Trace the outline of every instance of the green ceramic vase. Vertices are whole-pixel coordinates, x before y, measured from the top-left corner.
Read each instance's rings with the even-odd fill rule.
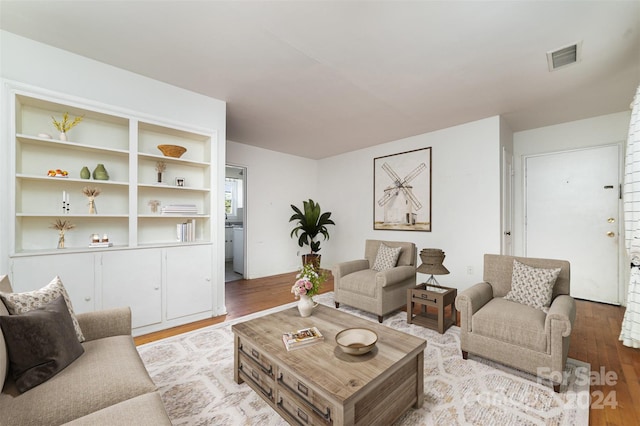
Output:
[[[98,180],[109,180],[109,176],[103,164],[99,163],[93,172],[93,179]]]
[[[91,176],[91,174],[87,166],[85,166],[81,169],[80,174],[80,178],[83,179],[89,179]]]

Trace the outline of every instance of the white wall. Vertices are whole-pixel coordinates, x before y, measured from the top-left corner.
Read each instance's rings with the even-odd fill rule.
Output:
[[[331,231],[331,239],[322,245],[322,265],[327,268],[338,262],[363,257],[365,239],[369,238],[415,242],[419,250],[426,248],[442,248],[446,254],[445,265],[451,274],[437,277],[439,283],[463,289],[482,280],[483,253],[500,253],[500,125],[498,116],[486,119],[383,144],[373,147],[321,160],[318,169],[319,199],[323,200],[323,209],[332,212],[337,225]],[[373,230],[373,158],[426,147],[432,147],[432,232],[390,231]],[[418,279],[426,280],[427,276],[419,275]],[[473,273],[466,273],[469,266]]]
[[[612,114],[519,132],[514,133],[514,166],[515,176],[514,182],[515,188],[514,211],[514,254],[519,255],[524,254],[524,181],[523,170],[525,157],[531,155],[558,152],[615,143],[625,143],[627,136],[630,118],[630,111]]]
[[[218,163],[214,165],[216,182],[224,182],[224,167],[226,130],[226,103],[222,101],[191,92],[40,43],[0,30],[0,78],[10,81],[72,96],[150,116],[164,118],[176,123],[217,131],[218,141],[217,153]],[[220,211],[212,212],[213,222],[220,224],[215,233],[221,236],[213,246],[214,264],[218,265],[215,281],[219,283],[217,297],[218,308],[222,306],[224,285],[224,224],[224,205],[220,200]],[[8,182],[9,158],[2,158],[0,162],[0,227],[15,223],[8,216]],[[3,144],[9,143],[8,127],[9,113],[7,105],[4,101],[0,107],[3,131],[0,138]],[[8,248],[4,236],[0,241],[0,275],[8,272]],[[217,184],[218,190],[213,196],[222,201],[225,187]],[[9,98],[3,93],[3,100]],[[3,230],[3,236],[9,234]]]
[[[173,120],[180,123],[219,130],[219,140],[226,141],[226,103],[222,101],[186,90],[50,46],[27,39],[5,31],[0,31],[1,54],[0,61],[2,77],[70,95],[92,100],[142,113]]]
[[[366,238],[412,241],[420,248],[441,247],[446,253],[445,264],[452,274],[438,277],[439,282],[463,289],[482,280],[483,253],[498,253],[500,249],[500,129],[499,116],[486,119],[316,161],[227,141],[227,163],[247,167],[247,263],[249,279],[293,271],[301,265],[297,251],[303,252],[289,236],[292,225],[288,221],[291,214],[290,203],[301,206],[302,200],[311,198],[320,203],[323,211],[331,211],[337,226],[329,226],[330,240],[321,242],[322,266],[328,269],[337,262],[362,257]],[[425,147],[432,147],[432,210],[433,232],[373,231],[373,158]],[[469,266],[473,269],[471,274],[466,273]]]
[[[302,201],[310,198],[317,202],[325,209],[326,200],[317,198],[317,188],[318,182],[317,173],[318,161],[268,150],[234,142],[227,140],[226,163],[247,167],[246,179],[247,189],[245,210],[247,221],[245,225],[245,245],[246,278],[255,278],[295,271],[301,266],[301,259],[297,252],[305,253],[309,251],[308,247],[300,248],[295,240],[289,236],[294,224],[287,221],[294,212],[289,205],[294,204],[302,209]]]

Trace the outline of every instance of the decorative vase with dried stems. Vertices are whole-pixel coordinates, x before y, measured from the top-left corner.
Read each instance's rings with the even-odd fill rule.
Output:
[[[52,116],[52,121],[55,128],[60,132],[59,139],[62,141],[67,141],[66,132],[73,128],[83,120],[83,116],[79,116],[74,118],[72,122],[69,118],[69,115],[66,111],[63,116],[61,121],[56,120],[56,118]]]
[[[101,192],[102,191],[98,188],[90,187],[84,187],[82,191],[84,195],[88,198],[89,202],[89,214],[97,214],[97,210],[95,204],[95,197],[97,197]]]
[[[163,161],[159,161],[156,163],[156,167],[155,169],[157,172],[157,183],[162,183],[162,174],[166,169],[166,165]]]
[[[57,248],[60,249],[65,249],[65,231],[72,229],[76,226],[67,220],[56,219],[56,220],[50,227],[50,228],[58,230],[59,234]]]

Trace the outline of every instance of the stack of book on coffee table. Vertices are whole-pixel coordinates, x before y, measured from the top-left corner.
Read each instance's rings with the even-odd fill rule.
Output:
[[[324,337],[316,327],[310,327],[293,332],[284,333],[282,338],[285,346],[288,351],[309,346],[324,340]]]

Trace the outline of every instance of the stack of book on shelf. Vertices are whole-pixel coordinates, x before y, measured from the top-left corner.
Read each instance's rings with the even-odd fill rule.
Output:
[[[89,247],[97,248],[106,247],[112,247],[114,243],[106,241],[104,242],[91,242],[89,245]]]
[[[302,329],[295,332],[284,333],[282,338],[285,346],[288,351],[305,347],[318,343],[324,340],[324,337],[316,327],[311,327]]]
[[[186,215],[197,214],[197,208],[195,204],[169,204],[161,208],[161,214],[179,214]]]
[[[180,242],[192,242],[196,241],[196,223],[195,219],[191,219],[186,222],[177,224],[177,240]]]

